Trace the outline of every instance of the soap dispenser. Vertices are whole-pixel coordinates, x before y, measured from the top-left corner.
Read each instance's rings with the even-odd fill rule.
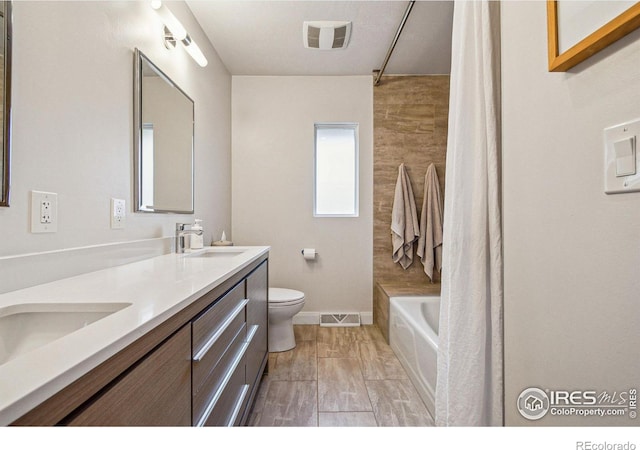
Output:
[[[198,234],[192,233],[190,237],[190,249],[202,249],[204,240],[203,237],[203,228],[201,219],[195,219],[195,223],[191,228],[192,231],[199,232]]]

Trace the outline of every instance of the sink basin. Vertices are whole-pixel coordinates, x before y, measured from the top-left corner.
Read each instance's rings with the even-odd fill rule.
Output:
[[[0,308],[0,365],[21,355],[65,336],[131,305],[131,303],[26,303]]]
[[[203,251],[198,251],[197,253],[193,253],[185,255],[189,257],[204,258],[218,258],[222,259],[235,257],[243,254],[246,250],[242,249],[211,247],[213,248],[208,248]]]

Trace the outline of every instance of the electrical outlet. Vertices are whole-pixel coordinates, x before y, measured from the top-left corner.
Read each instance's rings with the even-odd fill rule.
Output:
[[[51,207],[51,201],[47,199],[40,202],[40,223],[43,224],[49,224],[52,222]]]
[[[55,193],[36,191],[31,191],[31,233],[46,233],[57,232],[57,194]]]
[[[111,201],[111,229],[120,229],[124,228],[125,224],[126,217],[125,206],[125,200],[112,198]]]

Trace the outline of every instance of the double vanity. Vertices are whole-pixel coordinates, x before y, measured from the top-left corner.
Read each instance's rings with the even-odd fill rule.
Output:
[[[0,295],[0,425],[232,426],[245,424],[267,363],[268,287],[268,247],[212,247],[185,254],[168,254],[125,265],[105,269]]]
[[[210,247],[186,253],[167,253],[166,244],[171,240],[184,250],[183,228],[177,230],[174,241],[168,237],[48,252],[0,257],[0,315],[0,425],[232,426],[245,424],[268,359],[268,247]],[[194,100],[138,49],[134,49],[134,111],[133,212],[194,214]],[[0,206],[8,206],[9,148],[0,144]],[[123,228],[124,199],[111,199],[111,228]],[[5,44],[10,44],[11,2],[0,2]],[[55,223],[58,214],[50,214],[51,202],[40,201],[41,223]],[[10,63],[9,46],[5,45],[2,62]],[[30,217],[37,223],[37,202]],[[168,220],[152,222],[159,226]],[[43,231],[34,225],[32,232]]]

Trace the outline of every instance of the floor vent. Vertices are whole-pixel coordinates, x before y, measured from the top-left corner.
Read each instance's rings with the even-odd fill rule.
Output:
[[[320,313],[320,326],[327,327],[345,327],[360,326],[361,323],[360,318],[360,314],[356,313]]]

